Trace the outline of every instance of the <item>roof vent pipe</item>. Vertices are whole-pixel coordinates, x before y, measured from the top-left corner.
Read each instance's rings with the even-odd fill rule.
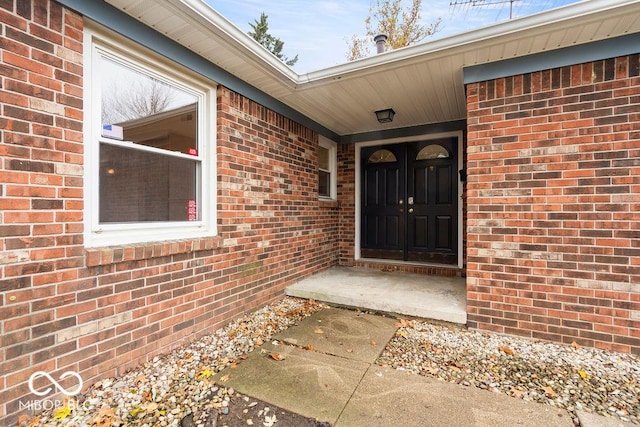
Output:
[[[384,34],[380,34],[374,37],[374,41],[376,44],[377,54],[379,54],[385,52],[386,48],[387,35]]]

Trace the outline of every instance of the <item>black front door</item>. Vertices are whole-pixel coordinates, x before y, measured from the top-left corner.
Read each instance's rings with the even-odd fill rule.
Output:
[[[362,257],[450,264],[457,264],[457,138],[445,138],[436,140],[369,147],[361,149],[362,180],[361,215],[361,253]]]

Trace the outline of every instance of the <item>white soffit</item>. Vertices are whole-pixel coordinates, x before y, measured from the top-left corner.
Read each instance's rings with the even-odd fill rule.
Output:
[[[509,59],[634,33],[640,32],[640,0],[587,0],[556,9],[405,48],[321,70],[299,75],[201,0],[105,0],[111,4],[250,84],[302,113],[340,135],[464,119],[466,115],[465,97],[462,71],[464,67]],[[373,115],[375,110],[392,106],[397,114],[392,124],[378,124]]]

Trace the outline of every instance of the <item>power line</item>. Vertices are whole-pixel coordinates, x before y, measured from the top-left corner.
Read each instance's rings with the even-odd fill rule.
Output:
[[[498,4],[502,4],[509,3],[510,5],[510,14],[509,19],[512,19],[513,15],[513,5],[515,1],[521,1],[519,0],[489,0],[491,1],[483,0],[456,0],[450,2],[450,7],[453,6],[453,7],[461,5],[464,6],[482,6]]]

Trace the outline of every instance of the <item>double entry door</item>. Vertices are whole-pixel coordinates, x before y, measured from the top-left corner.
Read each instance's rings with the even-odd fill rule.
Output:
[[[457,137],[417,142],[411,142],[361,148],[361,257],[446,264],[457,264],[457,240],[458,207],[457,186]]]

